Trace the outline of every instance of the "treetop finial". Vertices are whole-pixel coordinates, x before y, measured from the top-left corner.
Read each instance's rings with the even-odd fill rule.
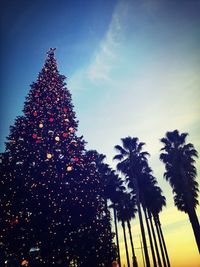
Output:
[[[51,48],[47,51],[47,55],[50,56],[54,56],[54,55],[56,48]]]

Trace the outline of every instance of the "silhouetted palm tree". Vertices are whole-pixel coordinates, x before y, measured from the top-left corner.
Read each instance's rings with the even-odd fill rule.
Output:
[[[112,204],[109,206],[113,208],[114,220],[116,236],[116,240],[117,244],[119,261],[119,267],[121,266],[120,256],[119,239],[118,235],[117,218],[117,208],[118,202],[120,198],[122,193],[125,189],[122,179],[117,175],[113,172],[112,172],[110,176],[110,178],[109,182],[107,186],[107,189],[109,193],[109,199],[110,199],[112,203]]]
[[[125,222],[127,222],[128,226],[131,243],[132,249],[133,257],[135,257],[135,255],[132,237],[130,225],[130,220],[133,216],[134,217],[136,211],[134,203],[131,200],[130,194],[126,192],[121,192],[120,196],[118,200],[117,209],[117,215],[120,222],[121,220],[122,224],[123,232],[124,236],[125,250],[126,251],[127,263],[128,267],[130,267],[129,255],[127,243],[126,232],[125,226]]]
[[[119,244],[118,228],[117,223],[116,203],[118,200],[118,192],[124,190],[125,188],[123,185],[123,181],[120,179],[118,175],[116,175],[114,171],[110,168],[108,164],[104,163],[106,156],[102,154],[100,154],[95,150],[90,150],[86,153],[91,157],[89,158],[93,158],[95,164],[100,175],[102,187],[103,187],[103,192],[105,203],[106,213],[109,214],[108,205],[108,200],[111,200],[112,204],[111,207],[113,208],[114,216],[114,221],[116,238],[118,257],[119,267],[121,267],[120,253]]]
[[[159,218],[159,214],[162,210],[163,207],[166,206],[166,200],[164,196],[162,195],[162,191],[158,186],[154,186],[152,189],[152,195],[153,197],[150,203],[149,208],[153,216],[155,225],[156,227],[158,238],[160,246],[161,253],[164,267],[170,267],[170,264],[167,250],[164,238],[164,235],[162,240],[160,232],[161,227],[159,227],[159,222],[160,222]]]
[[[145,234],[144,226],[141,209],[140,204],[140,194],[139,189],[138,182],[140,178],[143,174],[145,168],[148,166],[147,161],[147,157],[148,153],[147,152],[143,152],[142,150],[144,143],[139,142],[138,138],[125,137],[127,138],[121,138],[122,144],[122,146],[118,145],[115,146],[115,148],[119,153],[113,158],[115,159],[119,161],[120,161],[117,165],[117,169],[124,173],[124,174],[128,175],[129,179],[129,185],[132,185],[134,190],[135,190],[137,207],[139,218],[142,237],[146,262],[146,267],[150,267],[150,262],[148,252],[146,239]]]
[[[158,264],[159,267],[162,267],[161,259],[160,255],[157,241],[154,227],[152,219],[152,216],[151,212],[147,209],[149,221],[150,221],[151,231],[153,236],[154,244],[156,252]]]
[[[196,214],[195,209],[198,204],[198,191],[199,193],[198,184],[196,178],[197,174],[195,166],[195,160],[198,156],[198,154],[193,145],[194,144],[188,143],[186,144],[187,133],[179,133],[177,129],[171,132],[167,132],[165,137],[160,140],[165,145],[161,150],[163,151],[160,156],[161,161],[165,164],[166,171],[164,176],[171,186],[174,194],[174,202],[179,211],[183,211],[188,214],[193,230],[198,248],[200,254],[200,227],[197,215]]]
[[[133,260],[133,266],[136,267],[138,266],[137,261],[137,259],[135,253],[133,241],[131,227],[131,222],[130,224],[131,219],[135,218],[136,212],[137,212],[136,205],[136,198],[134,194],[133,194],[122,192],[122,193],[119,199],[119,210],[118,214],[122,217],[123,217],[124,221],[127,222],[128,229],[132,252]]]
[[[141,201],[145,217],[147,228],[148,233],[149,237],[150,245],[152,253],[152,256],[154,267],[157,267],[157,263],[156,256],[154,248],[152,235],[148,219],[148,216],[147,211],[151,204],[154,197],[155,196],[151,193],[154,191],[154,187],[156,186],[157,182],[155,178],[155,177],[152,176],[150,167],[143,176],[139,183],[140,191],[140,201]],[[158,255],[158,265],[161,267],[162,267],[161,262]]]

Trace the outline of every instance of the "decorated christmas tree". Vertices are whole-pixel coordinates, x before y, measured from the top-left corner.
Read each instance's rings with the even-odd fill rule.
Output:
[[[85,152],[85,143],[82,137],[77,137],[76,133],[78,124],[73,109],[70,91],[66,88],[65,76],[59,74],[56,61],[54,55],[55,49],[50,49],[47,54],[47,58],[43,67],[38,76],[37,81],[32,84],[24,106],[24,115],[16,118],[15,125],[11,127],[5,151],[1,156],[1,168],[2,174],[0,184],[1,189],[0,204],[0,244],[1,254],[8,266],[78,266],[83,267],[96,266],[110,266],[113,259],[113,248],[110,221],[105,212],[105,204],[103,198],[103,187],[93,159],[87,156]]]

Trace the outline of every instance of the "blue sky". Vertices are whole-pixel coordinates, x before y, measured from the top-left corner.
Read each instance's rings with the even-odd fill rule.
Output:
[[[79,123],[79,133],[84,135],[89,147],[107,155],[107,161],[113,166],[114,145],[119,144],[121,138],[129,135],[139,137],[141,141],[146,142],[146,149],[151,155],[150,163],[167,199],[167,207],[162,214],[168,243],[173,247],[172,238],[177,235],[177,247],[181,245],[178,236],[185,232],[190,233],[187,240],[187,244],[192,244],[191,259],[197,259],[190,226],[185,215],[175,210],[170,187],[162,177],[164,169],[159,160],[159,151],[161,147],[159,140],[169,130],[178,129],[189,134],[188,141],[192,142],[200,153],[200,55],[200,1],[196,0],[163,0],[79,1],[10,1],[5,1],[2,11],[1,36],[3,41],[1,51],[1,150],[4,149],[4,142],[9,130],[9,125],[13,124],[15,117],[20,114],[31,82],[35,81],[45,59],[45,54],[49,47],[57,47],[56,54],[60,72],[68,77],[68,86],[71,91]],[[184,257],[178,257],[175,265],[184,267]],[[138,237],[137,230],[134,238]]]

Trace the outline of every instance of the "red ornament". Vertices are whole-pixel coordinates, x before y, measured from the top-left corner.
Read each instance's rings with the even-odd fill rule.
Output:
[[[18,218],[15,218],[11,220],[10,223],[11,225],[15,225],[19,223],[19,222]]]
[[[50,118],[49,121],[52,122],[55,120],[52,118]]]
[[[75,157],[74,160],[75,162],[79,161],[79,158]]]
[[[69,135],[67,133],[63,133],[63,137],[67,137]]]
[[[67,111],[68,113],[68,108],[66,106],[64,109],[65,114]]]
[[[33,114],[35,117],[38,115],[37,111],[34,111]]]
[[[37,134],[33,134],[32,136],[34,140],[35,139],[37,138]]]

